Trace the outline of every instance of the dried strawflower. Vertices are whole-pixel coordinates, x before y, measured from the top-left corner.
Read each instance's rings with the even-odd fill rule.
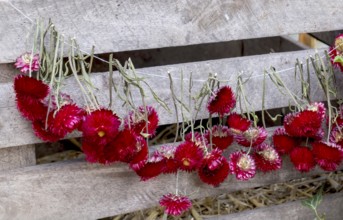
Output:
[[[210,113],[213,114],[217,113],[221,116],[226,115],[224,114],[229,114],[231,110],[235,107],[236,102],[236,98],[230,86],[224,86],[219,89],[215,91],[213,95],[211,96],[207,105],[207,108]]]
[[[85,138],[94,143],[100,145],[106,145],[115,138],[119,131],[120,122],[119,118],[113,111],[105,109],[99,109],[101,110],[96,110],[92,112],[86,116],[81,129]]]
[[[129,128],[135,131],[137,135],[142,135],[145,137],[150,137],[154,135],[159,121],[158,115],[155,109],[151,106],[146,106],[146,110],[145,112],[144,106],[140,106],[137,110],[130,112],[128,116],[125,120],[124,122],[125,126],[125,128]]]
[[[335,128],[331,130],[330,136],[329,140],[331,140],[329,141],[338,145],[342,148],[343,148],[343,128],[341,127],[335,127]]]
[[[160,199],[159,204],[163,207],[165,208],[165,212],[169,215],[178,216],[180,215],[191,208],[192,204],[189,198],[185,196],[179,195],[177,195],[169,193],[170,194],[165,195]]]
[[[251,146],[253,147],[261,144],[266,139],[268,134],[266,130],[262,127],[250,127],[250,128],[242,133],[236,134],[234,137],[237,143],[243,146],[247,147]]]
[[[335,39],[334,46],[330,47],[330,51],[329,56],[330,54],[330,60],[333,66],[340,69],[342,73],[343,71],[343,34],[339,34]]]
[[[42,121],[37,120],[32,122],[32,128],[34,132],[37,137],[44,141],[51,142],[55,142],[62,138],[62,137],[55,134],[48,128],[46,130],[45,125],[46,124]]]
[[[151,161],[156,161],[154,162],[160,161],[164,162],[163,174],[164,173],[176,173],[179,167],[179,163],[178,160],[175,159],[175,156],[176,146],[168,145],[167,145],[160,147],[158,150],[154,151],[154,152],[151,158]]]
[[[148,159],[148,161],[141,169],[137,170],[135,170],[136,174],[140,177],[142,181],[146,181],[146,180],[150,179],[159,175],[163,172],[164,166],[164,161],[154,162],[150,162]]]
[[[229,166],[228,162],[224,156],[222,156],[222,151],[218,149],[216,149],[207,155],[206,155],[200,168],[199,169],[198,174],[200,178],[203,182],[208,184],[210,185],[217,186],[224,181],[227,177],[229,173]]]
[[[290,136],[289,136],[285,130],[285,128],[281,127],[282,128],[277,128],[274,132],[273,136],[272,137],[274,146],[277,151],[281,154],[286,154],[290,153],[293,148],[299,144],[299,140]]]
[[[38,71],[39,69],[39,56],[40,55],[36,54],[32,56],[32,53],[27,52],[25,53],[16,59],[15,66],[18,70],[19,68],[22,73],[29,73],[31,69],[31,71]]]
[[[277,170],[281,168],[282,163],[282,159],[274,148],[267,144],[263,143],[255,148],[254,151],[253,156],[257,169],[263,172],[267,172]]]
[[[192,136],[192,133],[189,133],[185,135],[185,141],[193,142],[195,145],[204,150],[207,149],[208,143],[208,141],[206,137],[200,133],[198,132],[194,132]]]
[[[205,136],[208,142],[210,142],[211,136],[212,134],[212,147],[214,148],[218,148],[222,150],[224,150],[226,149],[232,144],[233,140],[233,136],[227,126],[226,126],[217,125],[213,126],[211,132],[210,130],[206,131]]]
[[[17,94],[16,97],[16,102],[17,108],[23,117],[29,120],[34,121],[40,121],[45,120],[48,111],[48,107],[44,105],[41,101],[41,100],[34,98],[31,96]]]
[[[27,76],[23,75],[18,75],[14,80],[14,90],[17,95],[25,96],[29,96],[36,99],[41,100],[43,100],[49,93],[49,86],[40,80]]]
[[[314,158],[318,165],[324,170],[329,171],[333,171],[337,170],[338,166],[342,162],[343,158],[343,150],[340,146],[333,143],[323,142],[315,142],[313,143],[312,144],[312,152],[314,156]]]
[[[238,180],[248,180],[254,177],[256,173],[256,167],[254,159],[249,155],[245,153],[238,151],[231,154],[230,153],[230,157],[229,164],[230,172],[235,175]]]
[[[315,162],[312,151],[307,147],[303,146],[298,146],[293,149],[290,154],[290,158],[293,164],[296,169],[302,172],[307,172],[314,168],[315,166]]]
[[[204,151],[197,146],[192,142],[185,141],[178,146],[175,152],[175,158],[178,162],[180,166],[180,169],[186,171],[193,171],[197,169],[201,166],[204,154]]]
[[[134,170],[138,170],[144,167],[148,159],[149,153],[148,146],[146,142],[146,140],[141,137],[137,137],[136,148],[137,146],[137,153],[132,156],[130,162],[130,167]]]
[[[119,158],[116,158],[116,155],[112,153],[110,145],[99,145],[86,139],[83,139],[82,144],[82,150],[86,156],[86,160],[91,163],[93,163],[110,164],[119,160]]]
[[[248,130],[251,125],[251,123],[248,119],[241,117],[243,116],[236,113],[233,113],[229,115],[227,121],[230,131],[234,134],[238,134],[243,132],[247,130]]]

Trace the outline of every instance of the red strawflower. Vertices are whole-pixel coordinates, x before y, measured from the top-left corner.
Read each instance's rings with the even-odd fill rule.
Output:
[[[192,204],[189,198],[185,196],[177,195],[169,193],[170,194],[165,195],[160,199],[159,204],[163,207],[165,208],[165,212],[169,215],[178,216],[180,215],[191,208]]]
[[[96,144],[103,145],[107,144],[115,138],[119,131],[120,121],[118,116],[110,110],[104,109],[96,110],[85,117],[83,124],[81,129],[83,133],[83,136],[91,141]]]
[[[136,174],[140,177],[142,181],[146,181],[146,180],[150,179],[159,175],[163,172],[164,166],[164,161],[154,162],[152,162],[148,161],[141,169],[137,170],[135,170]]]
[[[78,128],[81,124],[86,114],[86,112],[85,111],[74,104],[66,104],[68,105],[63,105],[54,115],[49,123],[49,127],[51,131],[59,136],[63,137],[67,134]]]
[[[45,98],[49,93],[49,86],[44,83],[41,81],[31,77],[22,75],[17,75],[19,76],[15,77],[14,83],[14,87],[15,93],[20,95],[29,96],[33,98],[41,100]]]
[[[83,137],[82,146],[82,150],[86,156],[86,160],[91,163],[93,163],[110,164],[114,162],[119,161],[119,159],[113,151],[113,150],[112,146],[110,144],[106,145],[99,145],[84,138]]]
[[[229,115],[227,121],[230,131],[234,134],[238,134],[247,130],[251,126],[251,122],[248,119],[244,118],[240,115],[236,113],[233,113]]]
[[[38,121],[33,121],[32,126],[32,128],[36,136],[40,138],[41,140],[49,142],[55,142],[62,138],[62,137],[55,134],[51,132],[49,128],[45,129],[45,125],[44,121],[42,121],[36,120]]]
[[[200,133],[198,132],[194,132],[194,136],[193,139],[195,140],[192,140],[192,133],[189,133],[185,135],[185,141],[192,142],[197,146],[202,149],[205,150],[207,149],[208,141],[206,137]]]
[[[333,66],[340,69],[342,73],[343,71],[343,55],[342,57],[343,51],[343,34],[339,34],[335,39],[334,46],[332,47],[330,47],[330,51],[329,56],[330,54],[330,60]]]
[[[213,95],[211,96],[207,105],[207,106],[208,111],[212,114],[218,113],[221,117],[222,116],[229,113],[234,108],[236,103],[236,99],[234,94],[232,90],[229,86],[224,86],[219,89],[215,91]]]
[[[32,56],[32,53],[28,52],[25,53],[16,59],[16,63],[14,64],[17,69],[21,69],[19,70],[23,73],[29,73],[31,69],[31,71],[38,71],[39,69],[39,56],[40,55],[36,54]]]
[[[131,158],[130,163],[130,167],[134,170],[138,170],[142,168],[146,163],[148,159],[149,153],[148,147],[146,142],[141,136],[137,137],[137,141],[136,145],[137,149],[138,152]]]
[[[330,137],[330,142],[334,143],[338,145],[342,148],[343,148],[343,132],[342,127],[335,127],[335,128],[331,130]]]
[[[325,116],[325,109],[322,103],[316,103],[309,105],[306,109],[301,112],[297,113],[291,113],[285,116],[284,121],[284,126],[286,131],[290,136],[299,137],[304,137],[317,138],[321,135],[321,131],[320,131],[323,120]]]
[[[249,155],[245,153],[238,151],[233,153],[230,156],[229,164],[230,172],[235,175],[238,180],[248,180],[254,177],[256,173],[256,167],[254,159]]]
[[[311,170],[311,169],[315,167],[315,162],[312,151],[308,148],[303,146],[298,146],[293,149],[290,154],[290,158],[293,164],[296,169],[302,172],[307,172]]]
[[[168,145],[167,145],[159,148],[158,150],[154,151],[154,152],[150,160],[150,161],[157,162],[161,161],[164,162],[163,174],[164,173],[176,173],[179,167],[179,164],[175,157],[176,146]]]
[[[282,159],[274,148],[264,143],[255,148],[253,155],[252,155],[256,164],[257,169],[262,171],[263,172],[267,172],[280,169],[282,164]]]
[[[143,106],[140,106],[137,110],[130,112],[124,123],[125,124],[125,128],[129,128],[135,131],[137,135],[142,135],[145,137],[150,137],[154,135],[158,125],[159,120],[158,115],[155,109],[151,106],[146,106],[147,112],[145,110]],[[149,121],[146,121],[146,115],[147,116],[147,120]]]
[[[312,152],[314,156],[314,158],[317,163],[323,170],[328,171],[333,171],[337,170],[338,166],[342,162],[343,158],[343,148],[333,143],[323,142],[316,142],[312,143]]]
[[[201,166],[204,154],[204,151],[192,142],[185,141],[178,146],[175,152],[175,158],[178,162],[180,166],[179,168],[182,170],[190,172],[191,171],[193,171],[197,169]]]
[[[286,154],[290,153],[293,148],[299,144],[299,142],[297,139],[290,136],[287,133],[283,127],[280,127],[275,130],[273,135],[272,137],[274,146],[277,151],[281,154]]]
[[[267,137],[268,133],[267,132],[264,128],[260,127],[250,127],[250,128],[242,133],[236,134],[234,137],[237,143],[241,145],[246,147],[250,147],[250,146],[254,147],[261,144],[263,142],[264,142]]]
[[[225,157],[222,156],[222,151],[218,149],[213,150],[210,154],[206,155],[200,168],[199,169],[198,174],[200,178],[203,182],[208,184],[210,185],[217,186],[224,181],[227,177],[229,173],[229,164]]]
[[[233,140],[233,136],[227,126],[216,125],[212,127],[212,132],[208,130],[207,132],[206,130],[205,136],[208,142],[210,143],[211,136],[212,134],[212,144],[213,148],[218,148],[222,150],[224,150],[226,149],[232,144]]]
[[[30,96],[23,95],[17,94],[16,96],[16,100],[17,108],[23,117],[29,120],[34,121],[40,121],[45,120],[48,110],[47,106],[46,106],[39,100]]]

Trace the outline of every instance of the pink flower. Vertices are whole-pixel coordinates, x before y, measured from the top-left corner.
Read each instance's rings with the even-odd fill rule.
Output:
[[[282,160],[281,158],[274,148],[264,143],[256,147],[254,152],[253,157],[255,161],[257,169],[262,171],[263,172],[267,172],[280,169],[282,164]]]
[[[185,196],[177,195],[169,193],[170,194],[165,195],[160,199],[159,204],[163,207],[165,208],[165,212],[169,215],[178,216],[180,215],[191,208],[192,204],[189,198]]]
[[[27,73],[31,71],[38,71],[39,69],[39,56],[40,55],[36,54],[32,57],[32,54],[28,52],[26,53],[25,53],[16,59],[16,63],[14,64],[17,69],[21,69],[19,70],[23,73]],[[31,66],[31,70],[30,68]]]
[[[251,145],[253,147],[259,145],[263,142],[264,142],[267,137],[268,133],[267,132],[264,128],[260,127],[250,127],[250,128],[242,133],[240,133],[234,136],[237,143],[243,146],[248,147]]]
[[[229,164],[230,172],[235,175],[238,180],[248,180],[254,177],[256,173],[256,167],[254,159],[249,155],[238,151],[231,154]]]
[[[212,114],[218,113],[221,117],[222,116],[229,113],[234,108],[236,103],[236,99],[234,94],[232,90],[229,86],[224,86],[214,92],[214,93],[210,98],[207,107],[208,111]]]
[[[175,158],[178,162],[180,165],[180,169],[186,171],[190,172],[195,170],[199,168],[201,166],[204,154],[203,150],[201,149],[192,142],[185,141],[178,146],[175,152]]]

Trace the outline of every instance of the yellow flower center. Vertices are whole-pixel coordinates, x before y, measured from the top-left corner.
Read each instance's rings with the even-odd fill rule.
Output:
[[[186,166],[190,166],[190,161],[186,158],[184,158],[183,161],[183,165]]]
[[[22,57],[23,62],[26,62],[24,63],[29,64],[31,62],[32,56],[29,54],[24,54]]]
[[[274,151],[270,149],[267,149],[261,152],[261,153],[264,158],[270,161],[272,161],[276,160],[277,156],[275,152],[276,151]]]
[[[243,170],[248,170],[251,166],[251,160],[248,160],[250,159],[246,156],[244,154],[239,160],[237,164],[239,168],[240,167]]]
[[[335,46],[337,51],[341,53],[343,52],[343,39],[341,36],[339,39],[338,37],[335,41]]]
[[[343,134],[338,132],[337,134],[336,132],[335,138],[335,142],[338,142],[342,140],[343,138]]]
[[[248,130],[244,132],[244,136],[247,140],[251,141],[256,139],[257,138],[259,134],[259,130],[255,128],[249,128]]]
[[[101,137],[105,136],[105,132],[103,131],[98,131],[98,136]]]

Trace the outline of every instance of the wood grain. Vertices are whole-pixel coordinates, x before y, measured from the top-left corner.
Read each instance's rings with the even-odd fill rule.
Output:
[[[334,44],[334,41],[335,39],[338,35],[343,33],[343,30],[336,30],[338,31],[321,32],[314,33],[310,33],[310,35],[311,35],[315,38],[330,46]]]
[[[171,73],[174,79],[175,93],[179,97],[183,96],[187,101],[187,87],[185,93],[181,95],[180,83],[181,85],[181,72],[184,72],[185,84],[188,85],[187,80],[191,72],[195,81],[193,87],[194,94],[196,95],[203,83],[198,80],[205,80],[210,72],[217,73],[218,79],[230,81],[224,83],[236,88],[236,79],[239,72],[243,72],[243,77],[251,77],[245,85],[248,101],[251,105],[250,110],[260,110],[262,106],[261,101],[262,93],[263,75],[263,70],[272,64],[277,69],[283,69],[293,67],[294,63],[297,58],[304,61],[304,57],[315,53],[313,50],[295,52],[279,53],[265,55],[207,61],[138,69],[137,74],[146,78],[146,80],[161,98],[173,109],[172,99],[170,95],[169,84],[167,73]],[[3,136],[0,140],[0,148],[37,143],[42,142],[33,135],[30,123],[23,119],[18,112],[15,105],[15,97],[13,93],[13,87],[11,83],[4,83],[0,85],[0,104],[0,132]],[[272,82],[267,77],[266,84],[266,93],[265,108],[270,109],[288,106],[292,101],[287,97],[281,94]],[[92,75],[92,82],[98,89],[95,94],[98,96],[99,103],[103,106],[108,106],[109,101],[108,88],[108,73],[98,73]],[[175,114],[168,113],[165,109],[158,105],[149,92],[146,92],[146,104],[155,106],[160,116],[160,124],[168,124],[176,122]],[[298,79],[294,79],[294,70],[281,73],[281,77],[289,88],[299,95],[301,86]],[[70,78],[65,82],[65,86],[61,89],[69,94],[73,99],[83,106],[81,94],[75,87],[76,83],[74,79]],[[326,99],[313,72],[311,75],[311,93],[312,101],[321,101]],[[123,102],[115,96],[113,108],[120,116],[125,116],[130,109],[121,107]],[[343,86],[340,86],[343,81],[343,75],[337,73],[337,83],[339,98],[343,93]],[[136,105],[141,105],[141,99],[138,91],[133,89],[133,99]],[[204,118],[209,115],[207,114],[204,106],[199,114],[197,118]],[[115,82],[118,86],[121,82],[117,77]],[[74,134],[75,137],[80,134]]]
[[[297,219],[306,220],[312,220],[316,218],[314,212],[307,207],[303,206],[300,201],[295,201],[293,202],[289,202],[284,204],[261,208],[228,215],[208,217],[205,217],[204,220],[224,220],[228,219],[233,220],[253,220],[257,219],[272,220],[276,219],[281,220]],[[330,220],[338,220],[342,219],[343,213],[343,194],[341,191],[340,193],[330,194],[324,195],[321,204],[319,205],[318,212],[320,214],[325,214],[325,219]]]
[[[36,164],[35,150],[35,146],[33,145],[27,145],[23,146],[19,146],[8,148],[1,148],[0,151],[0,171],[4,171],[13,169],[23,167],[34,165]]]
[[[83,50],[90,51],[92,44],[96,46],[96,53],[101,53],[166,47],[227,41],[272,36],[277,36],[298,33],[337,30],[343,29],[343,23],[337,22],[341,17],[340,5],[342,0],[310,0],[298,1],[280,0],[276,1],[254,0],[243,0],[239,1],[231,0],[202,0],[190,1],[186,0],[176,1],[171,0],[145,1],[134,0],[128,1],[118,0],[114,1],[108,0],[101,1],[89,0],[62,0],[58,1],[50,0],[11,0],[12,4],[32,19],[41,18],[46,19],[51,18],[57,28],[67,37],[75,37]],[[12,62],[20,54],[31,49],[32,36],[27,34],[32,27],[32,23],[16,11],[7,1],[0,1],[0,8],[0,34],[0,63]]]
[[[129,170],[126,165],[116,164],[112,166],[104,166],[88,164],[82,161],[68,161],[70,162],[39,165],[0,173],[0,215],[0,219],[95,219],[133,211],[150,207],[157,205],[159,199],[163,194],[175,191],[175,175],[163,175],[146,182],[140,182],[136,174]],[[286,158],[281,171],[265,174],[259,173],[252,181],[238,181],[231,175],[220,187],[214,188],[200,182],[196,174],[180,173],[180,187],[181,193],[197,198],[203,197],[271,184],[323,173],[317,169],[309,173],[302,174],[295,170]]]

